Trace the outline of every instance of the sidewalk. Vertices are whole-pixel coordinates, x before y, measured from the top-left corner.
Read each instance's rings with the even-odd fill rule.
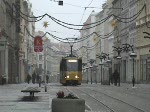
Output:
[[[30,99],[25,100],[24,97],[28,97],[29,95],[29,93],[22,93],[21,90],[27,86],[38,86],[38,84],[14,84],[10,85],[4,85],[0,86],[0,112],[51,112],[51,100],[54,96],[49,94],[49,90],[50,91],[48,88],[48,92],[45,92],[43,87],[41,87],[41,92],[39,93],[35,93],[35,97],[33,101],[29,100]]]

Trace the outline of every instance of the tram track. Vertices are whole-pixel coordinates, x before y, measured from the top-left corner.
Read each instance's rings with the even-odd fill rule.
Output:
[[[105,93],[91,89],[93,91],[104,95],[114,99],[128,105],[135,108],[136,109],[142,112],[146,112],[144,110],[130,104],[118,98],[114,97],[111,96]]]
[[[91,95],[86,93],[86,92],[83,91],[78,89],[78,91],[80,91],[84,93],[88,96],[92,98],[97,101],[97,102],[101,104],[105,107],[107,108],[107,112],[117,112],[115,111],[107,105],[106,105],[102,102],[96,98]],[[73,93],[75,92],[73,92],[67,88],[64,88],[68,91]],[[77,89],[77,88],[76,87],[76,89]],[[78,96],[78,95],[77,94],[77,96]],[[109,110],[111,111],[108,111]]]
[[[94,99],[95,100],[110,110],[110,112],[118,112],[113,109],[111,108],[113,107],[111,107],[107,104],[104,103],[104,101],[99,100],[99,98],[92,95],[87,92],[87,90],[90,90],[89,92],[92,92],[100,94],[104,96],[113,100],[114,100],[114,102],[118,101],[117,102],[126,106],[130,109],[134,109],[135,112],[147,112],[145,111],[144,110],[133,105],[118,98],[114,97],[102,92],[89,88],[86,90],[83,90],[82,88],[82,90],[78,88],[76,88],[74,90],[73,88],[73,92],[74,94],[75,90],[76,89],[76,91],[79,91]]]
[[[127,94],[131,96],[134,96],[146,99],[147,101],[148,99],[146,98],[150,98],[150,94],[149,96],[150,92],[150,91],[145,91],[144,89],[142,90],[138,90],[138,88],[133,89],[129,88],[125,88],[127,89],[120,90],[120,89],[116,91],[119,91],[119,93],[123,93]],[[111,90],[112,90],[112,89],[111,88]],[[137,95],[137,93],[138,93],[138,94]]]

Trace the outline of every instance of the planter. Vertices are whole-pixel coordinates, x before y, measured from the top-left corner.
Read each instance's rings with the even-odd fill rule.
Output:
[[[56,98],[52,99],[52,112],[85,112],[85,100],[81,99],[73,99],[59,98]]]

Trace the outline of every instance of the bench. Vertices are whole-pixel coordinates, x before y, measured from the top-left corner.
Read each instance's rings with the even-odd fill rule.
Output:
[[[37,93],[42,91],[37,87],[27,87],[24,89],[20,91],[23,92],[29,92],[30,93],[30,97],[33,98],[34,97],[34,93]]]

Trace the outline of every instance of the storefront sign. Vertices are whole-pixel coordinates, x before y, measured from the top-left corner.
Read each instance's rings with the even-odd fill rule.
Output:
[[[43,50],[43,41],[41,36],[36,36],[34,39],[34,51],[37,52],[42,52]]]

